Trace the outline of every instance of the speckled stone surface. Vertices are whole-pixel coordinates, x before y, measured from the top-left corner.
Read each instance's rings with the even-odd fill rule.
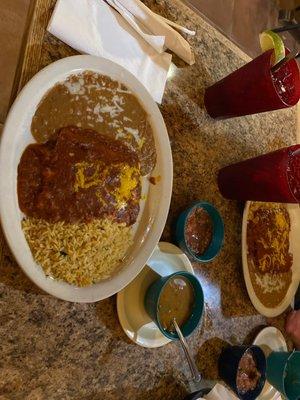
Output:
[[[248,297],[243,279],[241,259],[241,235],[242,205],[224,200],[218,192],[216,182],[216,171],[226,164],[294,143],[296,139],[296,113],[294,109],[224,121],[213,121],[206,114],[203,105],[203,94],[204,88],[243,64],[248,58],[198,16],[177,0],[146,0],[146,4],[155,11],[179,23],[197,29],[197,36],[189,39],[196,53],[196,64],[190,67],[174,58],[176,65],[172,67],[161,109],[168,129],[174,158],[174,189],[168,221],[163,236],[164,240],[172,241],[171,226],[178,213],[193,200],[207,200],[216,205],[225,220],[225,244],[218,258],[210,264],[194,264],[195,270],[201,281],[205,292],[206,310],[205,323],[193,335],[189,341],[198,365],[206,378],[217,379],[217,358],[224,344],[249,342],[260,328],[268,323],[283,328],[284,316],[269,321],[257,314]],[[117,318],[115,297],[95,304],[74,304],[61,301],[43,293],[26,278],[14,261],[2,239],[3,245],[0,267],[0,399],[82,399],[87,400],[116,399],[182,399],[187,392],[187,366],[178,344],[172,343],[160,349],[147,349],[136,346],[123,333]],[[42,53],[41,66],[74,53],[71,49],[46,33]]]

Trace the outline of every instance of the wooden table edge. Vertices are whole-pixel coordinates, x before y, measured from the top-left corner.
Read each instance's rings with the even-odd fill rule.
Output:
[[[10,106],[19,92],[28,81],[39,69],[39,62],[36,61],[41,59],[43,42],[45,33],[46,32],[45,27],[49,19],[50,7],[48,7],[52,0],[31,0],[27,17],[27,21],[25,31],[22,42],[21,50],[19,55],[17,67],[10,99]]]

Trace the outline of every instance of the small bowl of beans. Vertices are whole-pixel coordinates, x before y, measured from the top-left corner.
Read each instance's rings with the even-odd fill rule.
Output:
[[[207,202],[200,201],[192,204],[191,206],[181,213],[177,221],[176,228],[176,241],[183,251],[196,261],[205,262],[212,261],[218,254],[222,246],[224,238],[224,226],[222,218],[217,209],[211,204]]]

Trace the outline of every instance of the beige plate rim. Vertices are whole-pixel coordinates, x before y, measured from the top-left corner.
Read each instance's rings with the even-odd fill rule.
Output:
[[[162,347],[172,341],[165,337],[158,329],[153,321],[145,328],[139,331],[139,335],[131,325],[125,311],[126,303],[125,297],[126,291],[130,290],[131,285],[134,285],[145,272],[145,267],[136,278],[125,288],[117,294],[117,312],[120,323],[123,330],[129,339],[141,347],[152,348]],[[155,268],[156,272],[163,276],[167,275],[170,273],[182,270],[188,271],[194,274],[194,271],[191,263],[186,254],[183,253],[178,247],[171,243],[165,242],[159,242],[152,256],[149,260],[147,264],[151,264],[152,268]],[[168,259],[171,255],[170,271],[161,266],[160,261]],[[155,337],[153,340],[143,336],[152,333],[151,334],[155,333]],[[144,312],[144,308],[141,304],[138,309],[142,312]],[[174,267],[174,263],[177,257],[177,268]],[[181,269],[180,264],[183,268]]]
[[[95,302],[109,297],[121,290],[136,277],[150,257],[161,236],[168,214],[172,191],[173,169],[172,154],[168,135],[164,121],[158,106],[143,85],[128,71],[119,65],[105,58],[86,55],[78,55],[64,58],[49,65],[35,75],[21,91],[10,110],[2,133],[0,151],[0,212],[3,231],[14,257],[25,273],[34,283],[46,292],[63,300],[85,303]],[[146,199],[141,201],[141,210],[135,226],[134,240],[123,263],[123,268],[110,278],[86,287],[78,287],[46,277],[43,270],[34,260],[21,228],[22,214],[18,204],[17,191],[17,168],[22,153],[26,146],[34,141],[30,131],[30,124],[37,106],[45,93],[57,83],[66,79],[69,75],[85,71],[89,70],[106,75],[126,85],[138,99],[148,114],[153,131],[157,157],[156,166],[152,173],[161,178],[157,185],[150,185],[144,176],[143,181],[148,188]]]
[[[256,337],[253,342],[254,345],[261,346],[265,344],[269,346],[273,351],[287,351],[287,345],[285,339],[280,330],[275,327],[269,327],[264,328],[260,331]],[[280,393],[272,386],[267,382],[266,383],[262,392],[258,397],[257,400],[277,400],[281,399]]]

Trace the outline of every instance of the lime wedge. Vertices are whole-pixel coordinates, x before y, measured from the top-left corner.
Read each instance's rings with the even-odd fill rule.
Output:
[[[268,30],[263,32],[259,35],[260,45],[263,52],[267,51],[274,48],[274,52],[272,58],[272,65],[276,64],[285,57],[285,47],[282,38],[276,33],[270,30]]]

